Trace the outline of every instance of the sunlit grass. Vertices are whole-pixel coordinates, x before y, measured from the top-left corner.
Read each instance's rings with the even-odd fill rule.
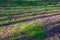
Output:
[[[32,37],[36,37],[36,39],[44,39],[46,34],[46,30],[44,26],[42,25],[45,24],[41,21],[37,21],[35,22],[35,21],[27,24],[24,24],[20,26],[17,24],[15,24],[11,32],[11,34],[12,34],[16,36],[16,35],[21,33],[22,32],[28,33],[26,35],[27,38]],[[18,39],[15,37],[11,37],[13,38],[9,38],[12,40]],[[24,38],[25,37],[21,38],[24,39]],[[20,39],[19,38],[19,40],[20,40]]]

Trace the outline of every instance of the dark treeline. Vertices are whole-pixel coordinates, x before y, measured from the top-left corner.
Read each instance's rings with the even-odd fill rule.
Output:
[[[0,0],[0,7],[5,6],[3,7],[9,6],[7,7],[16,6],[37,6],[50,5],[54,5],[58,3],[59,1],[60,3],[60,0],[41,0],[33,1],[29,1],[17,0]]]

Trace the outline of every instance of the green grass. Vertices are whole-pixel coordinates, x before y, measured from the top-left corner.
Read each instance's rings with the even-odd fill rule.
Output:
[[[42,25],[44,24],[43,21],[39,20],[39,21],[34,22],[36,21],[34,21],[30,23],[26,24],[25,24],[18,26],[18,24],[12,25],[14,26],[11,32],[11,34],[15,35],[11,37],[10,40],[23,40],[27,39],[31,37],[35,37],[36,39],[40,39],[44,40],[46,36],[45,37],[46,33],[46,30],[44,26]],[[22,33],[20,32],[24,32],[27,33],[25,37],[20,38],[16,38],[16,35]]]
[[[48,13],[56,13],[59,12],[60,9],[60,7],[51,7],[51,6],[46,6],[45,8],[44,6],[25,6],[23,7],[23,6],[20,6],[20,7],[10,7],[11,10],[8,9],[6,10],[6,9],[2,9],[2,10],[0,9],[0,11],[1,13],[0,13],[0,16],[2,16],[3,17],[4,16],[4,17],[8,17],[8,18],[1,19],[0,24],[3,24],[3,23],[8,23],[8,22],[17,22],[17,21],[24,20],[26,19],[29,18],[28,16],[20,19],[20,18],[13,21],[13,19],[11,19],[11,18],[9,19],[10,16],[22,15],[20,14],[20,11],[22,14],[30,14],[28,12],[32,12],[31,14],[36,14],[37,15],[41,14],[37,12],[35,12],[37,8],[38,9],[38,11],[41,11],[42,14],[43,12],[48,12]],[[14,10],[14,8],[16,9]],[[27,9],[27,8],[29,8]],[[8,19],[9,19],[9,20]],[[10,19],[11,19],[11,20]]]
[[[8,34],[8,33],[6,33],[4,34],[3,38],[5,38],[9,40],[28,40],[28,39],[33,37],[37,40],[43,40],[47,37],[45,36],[47,31],[46,31],[43,20],[42,21],[40,20],[36,21],[33,21],[29,23],[26,24],[26,23],[21,24],[17,23],[18,24],[13,24],[11,31],[9,30],[10,31],[9,34],[12,36],[9,38],[7,34]],[[16,20],[10,19],[12,20],[8,20],[7,18],[1,20],[0,23],[1,24],[11,22],[15,22],[25,20],[36,17],[36,16],[40,16],[36,11],[35,13],[36,9],[40,9],[38,10],[42,12],[42,13],[46,12],[54,14],[59,12],[60,8],[60,7],[48,6],[44,7],[46,6],[20,6],[22,7],[17,6],[19,7],[11,7],[10,11],[9,9],[5,10],[7,9],[3,9],[1,10],[0,8],[1,13],[0,14],[3,18],[3,16],[8,17],[6,16],[10,17],[8,16],[14,16],[20,13],[21,12],[23,12],[24,16],[26,14],[30,14],[27,12],[32,12],[32,14],[37,14],[33,16],[34,15],[30,16],[28,16],[21,18],[17,18]],[[22,32],[23,34],[24,32],[25,36],[21,38],[17,38],[16,36],[20,34],[20,36]],[[7,26],[1,28],[3,29],[0,29],[0,32],[5,32],[7,30],[6,27]],[[14,8],[15,8],[17,9],[14,10]],[[25,9],[28,8],[30,9]],[[9,14],[9,12],[10,12],[10,13]],[[3,13],[3,14],[2,15],[2,13]],[[13,8],[13,9],[12,9],[12,8]]]

